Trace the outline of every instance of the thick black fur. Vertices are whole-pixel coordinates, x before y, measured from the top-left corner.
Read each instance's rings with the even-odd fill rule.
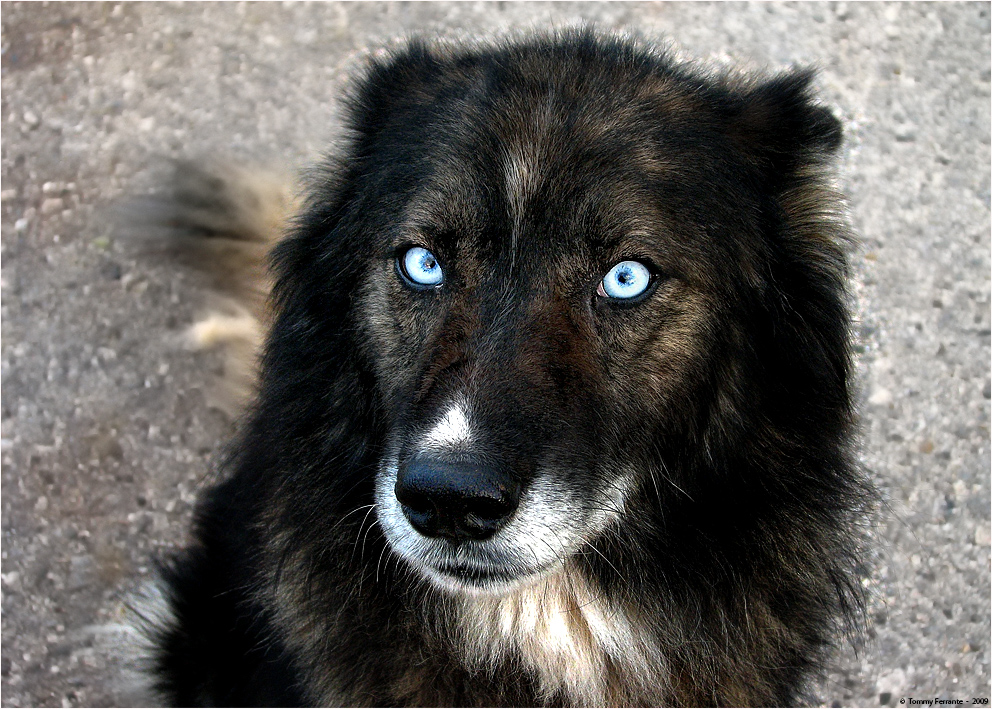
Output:
[[[625,689],[624,668],[611,666],[607,701],[680,705],[803,703],[835,640],[860,618],[859,525],[872,493],[851,460],[852,404],[843,220],[824,173],[842,138],[839,121],[810,98],[810,74],[800,70],[765,80],[715,77],[628,40],[577,32],[512,43],[453,50],[417,41],[371,66],[350,97],[350,148],[314,173],[305,209],[275,253],[274,325],[265,345],[258,392],[222,482],[207,493],[198,510],[193,546],[171,561],[163,575],[176,619],[156,630],[156,687],[177,704],[525,705],[582,703],[589,698],[547,688],[512,647],[498,662],[470,664],[453,621],[452,601],[394,553],[371,509],[377,475],[396,431],[411,426],[427,403],[416,393],[427,369],[468,367],[480,339],[500,343],[483,306],[460,327],[435,325],[426,300],[397,289],[388,300],[409,315],[391,315],[391,329],[369,322],[372,284],[394,276],[395,241],[424,185],[443,176],[466,205],[429,235],[439,252],[462,254],[466,238],[486,273],[501,271],[510,231],[501,146],[533,126],[524,109],[549,100],[554,135],[540,164],[557,176],[534,194],[520,236],[519,283],[525,291],[539,264],[581,263],[589,299],[554,305],[537,355],[540,385],[493,387],[517,405],[502,418],[518,458],[535,461],[551,439],[568,441],[577,486],[601,485],[600,464],[622,455],[636,467],[665,472],[639,481],[620,518],[574,561],[597,594],[627,608],[657,641],[667,670]],[[641,217],[657,255],[655,284],[643,303],[618,307],[592,295],[622,221]],[[507,344],[491,371],[514,367],[514,347]],[[601,356],[567,340],[589,330]],[[677,337],[664,328],[674,321],[685,325]],[[650,368],[637,362],[665,349]],[[630,332],[640,351],[623,352]],[[488,302],[483,275],[477,302]]]

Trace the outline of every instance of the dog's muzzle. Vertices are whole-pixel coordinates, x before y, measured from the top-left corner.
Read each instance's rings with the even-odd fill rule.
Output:
[[[405,517],[418,532],[427,537],[441,537],[456,543],[471,540],[485,540],[495,535],[512,517],[518,506],[520,498],[520,485],[497,468],[474,459],[467,460],[460,456],[455,461],[437,455],[421,454],[415,456],[399,467],[395,487],[395,494]]]

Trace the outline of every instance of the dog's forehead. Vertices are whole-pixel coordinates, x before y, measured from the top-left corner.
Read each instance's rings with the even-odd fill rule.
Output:
[[[404,174],[405,202],[392,246],[422,240],[451,254],[469,247],[474,257],[546,260],[550,244],[557,259],[573,254],[624,258],[637,255],[629,245],[634,241],[654,247],[653,251],[674,253],[689,243],[687,221],[670,218],[678,210],[666,201],[665,182],[698,182],[698,162],[684,146],[671,150],[677,136],[697,113],[704,125],[709,110],[690,90],[671,77],[652,75],[633,85],[613,86],[605,75],[584,78],[580,91],[560,75],[531,75],[523,82],[502,84],[498,92],[480,88],[465,93],[440,91],[425,100],[430,107],[422,144],[390,143],[393,156],[416,167]]]
[[[424,236],[430,244],[449,247],[470,245],[477,253],[536,250],[535,257],[548,242],[553,242],[558,251],[600,249],[631,239],[665,238],[658,228],[668,221],[651,187],[658,180],[658,161],[647,149],[633,150],[628,155],[606,152],[588,140],[584,146],[575,145],[581,136],[553,130],[543,131],[539,124],[491,143],[491,150],[481,160],[477,151],[452,149],[436,159],[423,182],[412,190],[401,217],[402,226],[397,233],[397,241],[409,240],[412,234]]]

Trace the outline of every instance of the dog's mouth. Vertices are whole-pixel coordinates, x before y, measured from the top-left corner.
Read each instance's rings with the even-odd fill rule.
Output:
[[[452,591],[474,594],[497,595],[510,592],[527,585],[548,574],[551,570],[533,570],[529,569],[482,567],[471,564],[451,562],[444,562],[433,564],[422,562],[422,569],[435,583]]]
[[[445,564],[434,568],[439,573],[451,576],[463,583],[472,584],[484,585],[494,581],[509,581],[513,580],[514,575],[505,571],[496,571],[479,569],[464,565]]]

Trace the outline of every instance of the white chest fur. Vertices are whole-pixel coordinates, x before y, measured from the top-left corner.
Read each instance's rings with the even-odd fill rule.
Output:
[[[548,698],[563,691],[572,704],[606,705],[640,696],[645,684],[656,685],[665,671],[655,643],[647,629],[637,627],[627,612],[597,596],[579,572],[567,570],[507,595],[492,598],[468,597],[461,600],[458,618],[459,628],[471,661],[477,665],[493,665],[510,654],[516,654],[538,680],[541,692]]]

